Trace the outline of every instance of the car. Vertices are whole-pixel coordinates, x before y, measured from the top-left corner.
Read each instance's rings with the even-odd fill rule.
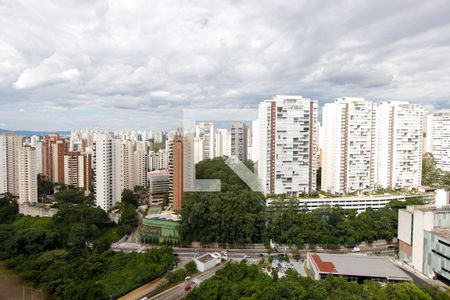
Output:
[[[257,256],[259,257],[263,257],[265,255],[262,253],[258,253]]]
[[[354,247],[354,249],[353,247],[351,251],[354,252],[352,253],[359,252],[361,251],[359,247]]]
[[[188,285],[184,287],[184,291],[188,292],[189,291],[193,288],[192,287],[191,285]]]
[[[251,257],[251,256],[246,254],[245,256],[244,254],[244,259],[250,259]]]
[[[189,281],[190,279],[191,281],[191,277],[190,276],[186,276],[185,278],[185,282]]]

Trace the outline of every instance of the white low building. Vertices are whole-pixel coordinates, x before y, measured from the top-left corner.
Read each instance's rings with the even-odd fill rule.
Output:
[[[367,208],[378,209],[385,207],[390,201],[397,200],[402,202],[409,198],[422,198],[426,202],[433,201],[435,198],[435,193],[421,193],[423,194],[399,195],[373,196],[363,196],[341,197],[307,198],[298,198],[298,202],[299,208],[303,208],[309,211],[311,211],[324,206],[338,206],[344,209],[350,209],[357,210],[358,213],[364,212]],[[266,202],[267,206],[276,206],[279,200],[275,199],[267,199]]]
[[[214,267],[220,263],[221,261],[221,257],[220,253],[215,252],[213,253],[207,253],[193,259],[196,264],[197,268],[198,271],[203,272],[204,272]]]

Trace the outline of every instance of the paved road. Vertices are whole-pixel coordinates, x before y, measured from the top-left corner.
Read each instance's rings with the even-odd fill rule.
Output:
[[[164,291],[159,294],[152,297],[149,299],[156,300],[165,300],[170,299],[172,300],[185,298],[188,292],[184,291],[185,286],[184,282]],[[200,284],[205,280],[210,278],[214,276],[217,271],[224,267],[226,263],[215,267],[192,278],[192,280],[197,282]],[[199,284],[192,282],[190,285],[194,287]]]
[[[236,259],[241,259],[245,257],[243,256],[248,256],[253,259],[259,259],[263,257],[267,258],[269,255],[265,249],[259,249],[255,251],[255,249],[229,249],[227,253],[229,258]],[[201,249],[189,248],[174,248],[173,252],[176,256],[194,258],[194,256],[202,255],[203,253],[212,252],[211,249],[207,249],[199,248]],[[390,249],[374,247],[369,249],[363,249],[358,253],[369,254],[373,254],[375,251],[379,251],[379,255],[384,256],[394,255],[395,253],[394,249]],[[353,252],[349,249],[346,251],[335,251],[326,249],[318,252],[333,253],[340,253],[344,254]],[[305,257],[305,253],[310,251],[300,251],[303,255],[301,256]],[[273,253],[271,255],[275,256],[283,253]]]
[[[160,278],[143,285],[140,287],[121,297],[117,299],[120,300],[137,300],[144,297],[152,292],[158,287],[163,284],[167,282],[167,280],[163,278]]]

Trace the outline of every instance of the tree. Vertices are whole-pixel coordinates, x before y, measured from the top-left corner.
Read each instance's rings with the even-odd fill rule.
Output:
[[[441,169],[437,166],[437,163],[434,157],[431,153],[426,153],[423,155],[422,164],[422,184],[425,185],[433,187],[437,187],[437,188],[441,186],[441,179],[442,173]]]
[[[0,224],[5,223],[10,223],[15,219],[16,215],[18,212],[18,206],[16,201],[16,197],[9,193],[4,193],[6,194],[0,194]]]
[[[46,177],[40,174],[38,174],[38,197],[41,198],[45,195],[49,195],[53,194],[54,185],[53,182],[50,181],[46,179]]]
[[[122,199],[121,199],[123,203],[127,203],[132,205],[135,207],[137,207],[139,198],[137,194],[136,195],[133,191],[126,189],[122,192]]]
[[[213,277],[202,282],[200,286],[195,288],[187,295],[187,299],[310,299],[328,299],[332,300],[349,299],[357,300],[374,299],[391,299],[395,300],[406,299],[422,299],[426,300],[437,299],[450,299],[449,295],[435,289],[421,289],[412,283],[387,284],[383,285],[373,281],[366,281],[361,284],[354,282],[349,282],[342,277],[330,276],[323,280],[318,281],[300,276],[293,270],[287,271],[285,277],[277,279],[276,270],[272,270],[272,277],[260,272],[256,266],[239,263],[229,263]]]
[[[69,185],[61,185],[56,193],[54,194],[55,200],[57,200],[60,205],[71,203],[72,204],[80,204],[85,202],[86,198],[84,195],[82,190],[76,187]]]
[[[185,268],[188,275],[191,275],[196,273],[197,271],[197,267],[194,261],[191,261],[185,265]]]
[[[129,225],[130,227],[134,227],[138,225],[138,216],[136,210],[134,206],[128,203],[124,203],[123,207],[121,210],[121,214],[119,222],[119,225]]]

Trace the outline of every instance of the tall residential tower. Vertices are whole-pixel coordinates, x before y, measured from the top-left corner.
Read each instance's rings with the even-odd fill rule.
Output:
[[[297,96],[284,96],[276,96],[271,100],[266,100],[260,103],[258,115],[259,133],[257,142],[259,151],[258,156],[258,176],[265,194],[295,194],[316,192],[317,142],[317,113],[318,105],[317,101]]]

